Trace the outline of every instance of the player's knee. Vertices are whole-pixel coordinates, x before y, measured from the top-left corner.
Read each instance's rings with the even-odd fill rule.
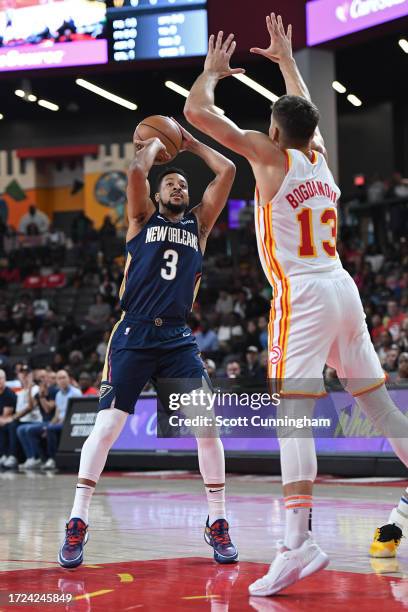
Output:
[[[307,480],[312,482],[316,479],[317,473],[317,461],[314,441],[312,437],[296,438],[291,437],[279,439],[281,451],[281,463],[282,481],[284,485],[287,484]]]

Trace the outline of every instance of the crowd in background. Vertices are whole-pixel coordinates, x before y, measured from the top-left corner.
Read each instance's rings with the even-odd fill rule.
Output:
[[[118,256],[110,247],[113,239],[118,239],[116,227],[108,216],[99,232],[82,211],[74,220],[69,232],[54,231],[47,216],[33,207],[20,222],[20,233],[47,237],[46,243],[24,244],[4,252],[4,238],[9,229],[0,231],[0,464],[14,465],[19,451],[27,467],[54,466],[56,445],[64,412],[58,405],[66,395],[67,388],[78,394],[97,393],[112,327],[121,315],[117,297],[124,266],[123,243],[120,239],[121,251]],[[268,321],[272,292],[259,263],[253,224],[249,222],[244,228],[231,231],[222,219],[214,229],[208,243],[200,291],[188,322],[193,331],[210,376],[240,379],[262,384],[267,376]],[[371,336],[390,385],[408,385],[408,242],[399,233],[382,248],[374,241],[363,241],[358,223],[342,223],[338,238],[338,250],[344,266],[354,278],[362,299]],[[17,379],[21,390],[5,412],[1,399],[4,388],[11,391]],[[84,294],[90,297],[86,312],[77,309]],[[326,367],[325,375],[328,385],[336,379],[336,373]],[[64,301],[74,292],[76,296],[68,313]],[[12,450],[4,447],[6,430]],[[21,393],[26,398],[22,407]]]

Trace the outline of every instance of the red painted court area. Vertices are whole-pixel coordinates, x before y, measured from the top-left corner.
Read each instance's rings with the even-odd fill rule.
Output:
[[[108,611],[122,612],[136,610],[176,612],[185,611],[235,612],[250,610],[281,612],[311,610],[371,612],[375,610],[394,611],[408,609],[408,581],[374,574],[364,574],[326,570],[291,587],[278,596],[267,598],[248,598],[247,586],[266,571],[268,565],[245,561],[233,566],[218,566],[208,559],[193,557],[186,558],[128,562],[85,566],[75,570],[64,570],[58,567],[43,569],[8,571],[1,573],[0,599],[1,603],[0,610],[35,610],[41,611],[65,610],[69,612]],[[8,605],[5,598],[7,593],[71,593],[74,599],[68,604]]]

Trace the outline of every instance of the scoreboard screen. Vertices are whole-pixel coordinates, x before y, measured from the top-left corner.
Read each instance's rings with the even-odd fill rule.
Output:
[[[115,62],[167,58],[200,56],[207,54],[208,35],[206,1],[201,0],[113,0],[113,4],[108,4],[107,12],[109,47],[109,60]]]

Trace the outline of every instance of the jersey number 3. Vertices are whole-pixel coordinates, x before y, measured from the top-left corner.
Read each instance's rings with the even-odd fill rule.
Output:
[[[305,208],[296,216],[300,227],[300,243],[297,254],[301,257],[318,257],[313,235],[313,211],[309,208]],[[322,243],[323,250],[328,257],[333,258],[337,257],[336,256],[337,217],[335,209],[331,208],[327,208],[322,213],[320,217],[320,221],[322,225],[329,225],[331,232],[331,240],[323,240]]]
[[[171,249],[167,249],[163,255],[164,260],[166,261],[165,266],[161,268],[161,275],[163,279],[168,280],[173,280],[176,276],[177,271],[178,255],[177,251]]]

